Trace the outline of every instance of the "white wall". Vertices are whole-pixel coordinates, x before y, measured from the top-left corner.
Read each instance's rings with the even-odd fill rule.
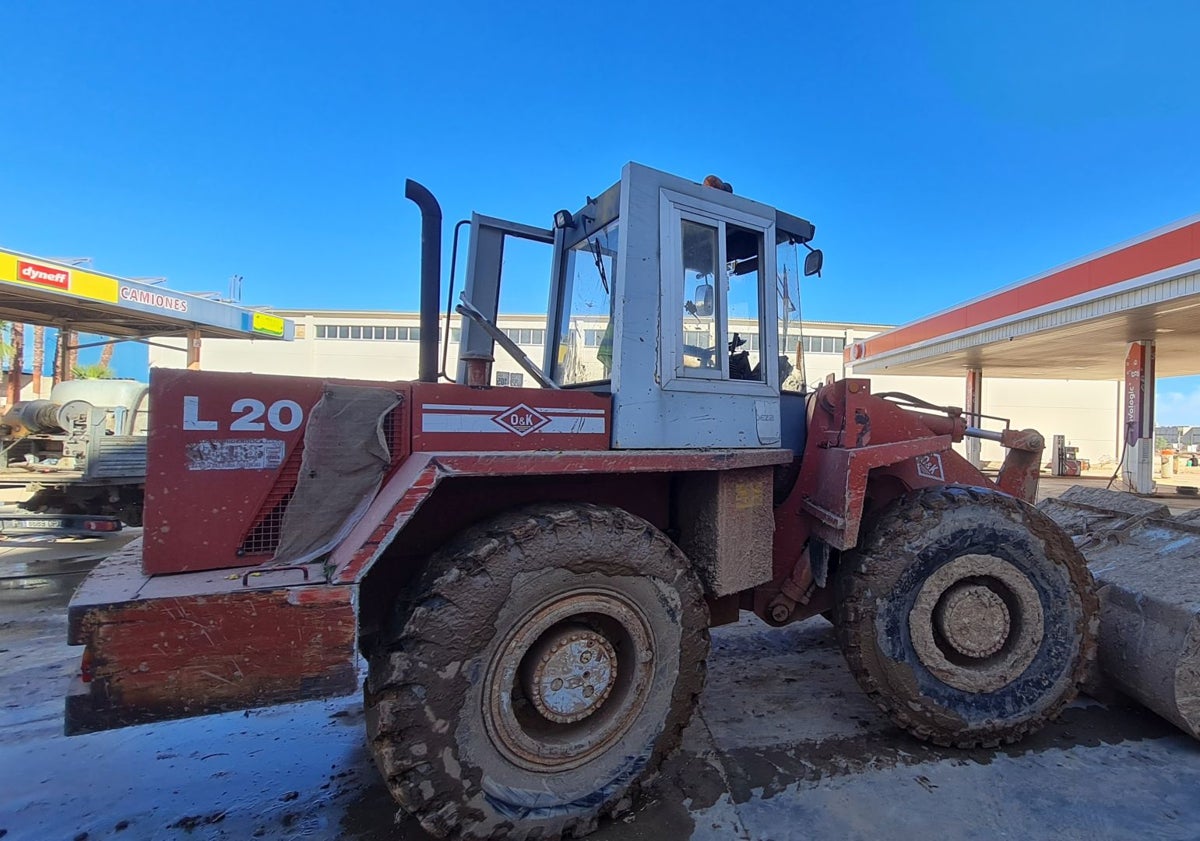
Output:
[[[1118,383],[1112,381],[1040,380],[989,378],[984,369],[982,392],[982,413],[1010,419],[1012,429],[1034,428],[1044,435],[1047,442],[1047,459],[1052,435],[1065,434],[1067,445],[1079,447],[1080,457],[1098,463],[1115,460],[1121,455],[1117,442],[1120,408]],[[880,375],[870,377],[872,393],[901,391],[934,403],[962,407],[965,401],[965,378]],[[982,461],[1001,461],[1005,451],[996,443],[983,440],[981,451]],[[984,429],[1000,429],[1004,424],[986,419],[983,424]]]
[[[261,340],[205,340],[201,352],[202,369],[299,376],[340,377],[385,381],[410,380],[417,375],[419,346],[417,341],[318,339],[317,325],[417,327],[417,313],[338,311],[310,312],[290,311],[278,313],[297,321],[297,339],[292,342]],[[1079,447],[1081,457],[1097,463],[1120,456],[1117,440],[1120,411],[1118,383],[1106,381],[1022,380],[991,378],[983,371],[983,413],[1011,419],[1012,428],[1036,428],[1049,442],[1054,434],[1066,434],[1068,444]],[[873,392],[901,391],[936,404],[963,407],[965,395],[965,378],[885,376],[870,377]],[[803,327],[805,337],[834,337],[848,344],[887,328],[880,326],[808,321]],[[804,353],[806,378],[811,387],[823,382],[830,373],[840,379],[854,374],[842,361],[841,353]],[[150,346],[151,367],[184,367],[183,339],[156,339],[158,343],[179,347],[176,351]],[[498,325],[504,329],[545,329],[545,315],[501,315]],[[523,370],[498,346],[492,376],[500,372],[519,373]],[[983,441],[981,455],[983,461],[1000,461],[1004,450],[996,443]],[[521,346],[536,364],[542,364],[541,346]],[[448,366],[450,375],[456,374],[457,343],[452,341]],[[580,349],[590,359],[596,355],[596,347]],[[1001,428],[995,421],[985,421],[984,428]],[[522,377],[524,386],[535,385],[527,375]],[[582,327],[600,328],[601,324],[581,323]],[[740,325],[747,332],[758,328]]]
[[[205,339],[201,347],[200,368],[207,370],[301,376],[353,378],[376,381],[398,381],[415,379],[418,371],[419,342],[352,339],[317,338],[317,326],[331,324],[364,327],[418,327],[418,315],[409,313],[299,313],[281,312],[296,321],[298,338],[291,342],[256,339]],[[151,345],[149,351],[149,367],[183,368],[186,363],[183,339],[158,338],[155,343],[180,348],[176,351]],[[523,372],[520,366],[502,349],[497,347],[493,372]],[[501,319],[503,328],[544,327],[543,316],[537,324],[530,318]],[[457,369],[457,343],[451,342],[447,372],[453,377]],[[541,346],[522,348],[537,364],[541,363]],[[457,316],[452,323],[457,328]]]

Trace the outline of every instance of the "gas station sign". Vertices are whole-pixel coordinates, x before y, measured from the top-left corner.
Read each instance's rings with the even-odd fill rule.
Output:
[[[250,328],[254,333],[258,333],[276,337],[283,337],[286,325],[285,319],[275,316],[260,312],[252,312]]]
[[[16,254],[0,251],[0,280],[35,288],[115,304],[118,300],[118,284],[115,278],[97,274],[76,268],[25,258]]]
[[[103,274],[24,253],[0,249],[0,294],[0,311],[6,303],[13,304],[19,321],[28,318],[42,306],[52,308],[55,314],[49,322],[53,327],[74,324],[90,325],[90,331],[109,336],[104,328],[110,323],[121,330],[116,335],[128,335],[132,332],[148,336],[160,328],[165,335],[194,330],[213,338],[244,338],[256,336],[291,341],[296,327],[291,320],[240,306],[237,302],[171,290],[160,285]]]
[[[1130,344],[1125,363],[1124,398],[1124,412],[1125,440],[1128,447],[1136,444],[1139,439],[1150,439],[1153,434],[1150,411],[1153,405],[1153,378],[1155,346],[1152,342],[1135,342]]]
[[[189,309],[188,299],[154,290],[150,290],[128,284],[122,283],[119,290],[119,297],[123,301],[170,313],[187,313]]]

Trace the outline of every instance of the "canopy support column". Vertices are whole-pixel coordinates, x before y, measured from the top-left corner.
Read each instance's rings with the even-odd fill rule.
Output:
[[[1135,493],[1150,494],[1156,489],[1153,479],[1155,465],[1154,436],[1155,341],[1136,341],[1129,345],[1125,367],[1123,420],[1125,433],[1122,473],[1127,486]]]
[[[71,373],[71,346],[75,340],[74,334],[68,325],[64,323],[58,328],[54,368],[55,373],[52,385],[66,381],[72,378]]]
[[[202,341],[200,329],[188,329],[186,342],[187,346],[187,369],[192,370],[200,370],[200,354]]]
[[[968,426],[982,427],[982,368],[969,368],[966,372],[966,385],[964,405],[964,410]],[[966,455],[969,462],[977,468],[981,467],[981,450],[982,440],[974,437],[968,437],[965,441]]]

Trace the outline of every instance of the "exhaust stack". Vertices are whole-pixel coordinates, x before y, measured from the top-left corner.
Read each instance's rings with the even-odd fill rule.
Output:
[[[430,191],[418,182],[408,179],[405,183],[405,197],[413,202],[420,208],[422,217],[420,287],[420,303],[419,380],[423,382],[436,382],[438,378],[438,342],[442,216],[440,205]]]

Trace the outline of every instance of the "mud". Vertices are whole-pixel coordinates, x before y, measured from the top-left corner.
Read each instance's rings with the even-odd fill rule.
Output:
[[[859,692],[837,652],[831,625],[816,619],[776,631],[752,619],[714,631],[708,686],[678,752],[670,758],[629,817],[602,823],[593,838],[609,841],[695,839],[992,838],[1002,836],[1080,839],[1195,838],[1200,821],[1200,745],[1141,707],[1078,702],[1040,733],[1008,749],[960,751],[927,746],[901,733]],[[65,646],[65,587],[29,586],[3,589],[0,619],[0,835],[5,841],[182,839],[408,841],[428,838],[412,820],[394,823],[395,807],[364,745],[362,705],[357,696],[67,738],[61,735],[62,692],[78,661],[78,650]],[[55,578],[55,569],[46,565],[35,578]]]
[[[908,620],[914,651],[925,666],[947,684],[969,692],[995,692],[1022,674],[1036,656],[1043,639],[1043,614],[1039,594],[1027,577],[1005,559],[990,555],[967,554],[954,559],[930,575],[919,591]],[[994,635],[1006,643],[1008,649],[1003,657],[987,668],[980,668],[977,661],[964,667],[954,664],[944,655],[934,638],[935,609],[940,599],[955,583],[973,577],[997,579],[1009,589],[1018,611],[1014,635],[1009,639],[1009,613],[1005,610],[1003,619],[1004,627],[995,629]],[[986,632],[981,621],[986,615],[968,617],[968,627],[977,632]]]

